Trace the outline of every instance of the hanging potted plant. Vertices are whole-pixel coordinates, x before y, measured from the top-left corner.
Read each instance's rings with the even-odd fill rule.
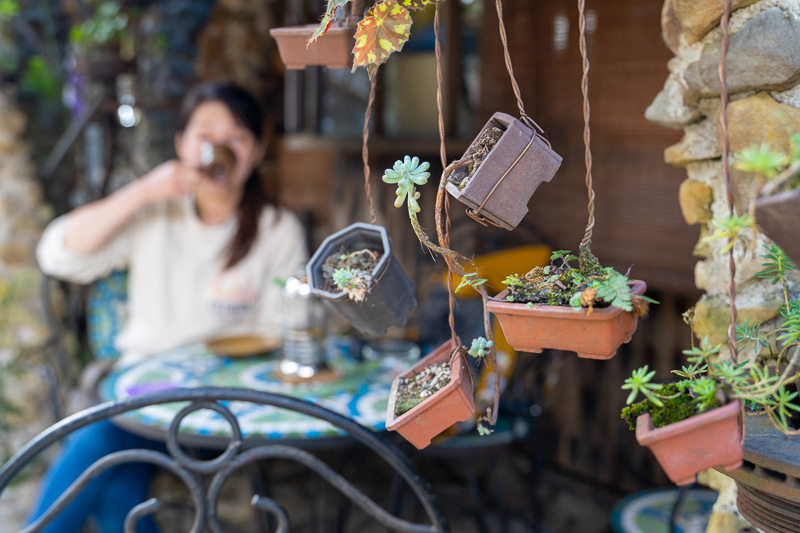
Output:
[[[270,29],[270,35],[276,40],[281,58],[288,69],[302,69],[310,65],[323,65],[329,68],[349,68],[366,67],[371,77],[379,65],[385,62],[391,53],[400,51],[409,37],[412,22],[409,10],[422,9],[431,4],[436,0],[375,0],[370,8],[364,13],[365,0],[352,0],[350,15],[343,18],[342,14],[350,0],[327,0],[327,8],[318,24]]]
[[[731,470],[741,466],[743,453],[741,427],[742,402],[748,401],[749,408],[763,410],[779,431],[790,432],[789,421],[794,411],[800,412],[796,400],[798,392],[790,392],[784,387],[800,379],[793,367],[798,358],[797,351],[782,373],[774,374],[767,369],[752,363],[749,369],[736,362],[738,352],[733,350],[733,360],[713,362],[713,358],[719,355],[722,345],[711,346],[707,337],[699,345],[685,351],[690,365],[671,372],[684,379],[668,384],[650,383],[656,371],[649,371],[647,366],[635,370],[621,388],[631,391],[621,415],[631,430],[635,430],[637,442],[651,449],[669,478],[678,485],[693,483],[697,472],[716,466]],[[735,326],[737,343],[742,349],[751,344],[757,349],[771,346],[770,337],[779,347],[779,361],[799,346],[800,302],[787,300],[783,323],[777,328],[762,336],[760,323],[745,323]],[[780,249],[775,246],[768,248],[765,275],[783,283],[788,296],[786,273],[794,268]],[[691,310],[683,316],[690,325],[693,314]],[[644,396],[644,400],[634,403],[639,394]]]
[[[319,24],[315,24],[274,28],[270,29],[270,34],[276,41],[281,59],[288,70],[301,70],[308,66],[318,65],[333,69],[351,68],[353,64],[353,56],[352,51],[355,44],[355,34],[358,21],[363,11],[364,1],[358,0],[353,2],[349,16],[339,16],[337,9],[344,10],[348,0],[329,0],[327,9]],[[324,41],[317,40],[324,35]]]
[[[511,275],[503,282],[508,288],[488,303],[488,308],[497,318],[509,343],[518,351],[537,353],[546,348],[576,352],[580,358],[608,359],[614,356],[620,345],[629,341],[637,327],[639,317],[647,314],[648,304],[656,302],[643,295],[646,285],[640,280],[631,280],[609,267],[603,268],[588,249],[584,249],[578,258],[565,251],[555,251],[551,257],[551,264],[545,267],[537,267],[523,276]],[[569,263],[577,259],[580,265],[574,269]]]
[[[384,336],[388,327],[405,325],[407,313],[417,306],[412,285],[398,261],[393,257],[391,243],[385,228],[375,225],[363,223],[355,223],[327,237],[313,255],[306,267],[311,292],[327,302],[361,332],[369,335]]]
[[[753,203],[752,212],[756,222],[770,238],[774,240],[794,262],[800,261],[800,240],[797,236],[797,230],[800,225],[800,134],[792,134],[790,138],[790,155],[772,149],[765,143],[759,146],[755,145],[735,154],[736,160],[734,167],[742,171],[755,173],[769,180]]]
[[[471,369],[466,358],[466,353],[458,339],[454,342],[448,341],[417,362],[411,369],[396,377],[392,385],[387,412],[387,429],[399,433],[417,448],[421,449],[429,445],[432,438],[445,429],[458,422],[464,422],[473,416],[475,409],[473,394],[473,379]]]
[[[533,124],[529,125],[507,114],[498,112],[493,115],[460,159],[450,164],[447,170],[447,191],[467,206],[470,216],[484,223],[488,222],[509,230],[515,228],[528,212],[527,203],[540,184],[551,180],[560,166],[562,158],[553,151],[548,141],[538,135]]]

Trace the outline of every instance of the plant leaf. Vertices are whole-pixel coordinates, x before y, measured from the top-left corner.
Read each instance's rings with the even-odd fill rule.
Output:
[[[327,32],[330,27],[332,22],[338,19],[336,11],[339,7],[343,7],[351,0],[327,0],[327,8],[318,26],[308,40],[307,47],[316,41]]]
[[[394,0],[386,0],[372,7],[359,23],[355,36],[356,43],[353,50],[354,58],[353,72],[357,67],[362,66],[366,68],[370,77],[374,76],[378,66],[386,62],[388,58],[393,52],[400,51],[409,38],[412,21],[409,11]]]

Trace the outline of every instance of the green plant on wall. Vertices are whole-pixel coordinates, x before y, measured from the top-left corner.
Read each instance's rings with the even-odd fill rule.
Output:
[[[94,6],[93,14],[83,22],[72,27],[69,34],[69,40],[77,48],[84,53],[96,47],[108,44],[116,40],[125,40],[130,39],[129,18],[122,8],[121,4],[115,1],[90,1]]]
[[[736,161],[733,166],[738,170],[758,174],[767,178],[769,182],[762,191],[762,195],[767,196],[779,191],[793,189],[800,186],[800,133],[789,133],[789,154],[773,149],[767,142],[759,145],[753,145],[735,154]]]
[[[732,400],[741,399],[752,408],[763,410],[774,424],[784,432],[790,432],[789,419],[800,412],[797,391],[791,392],[785,386],[800,380],[800,374],[796,374],[793,368],[800,352],[800,299],[790,297],[787,273],[797,269],[780,248],[773,244],[766,246],[762,271],[757,276],[782,286],[782,303],[780,307],[780,325],[765,332],[763,323],[755,320],[737,323],[735,329],[735,342],[740,349],[752,347],[754,351],[753,361],[747,369],[747,363],[736,364],[730,361],[712,362],[720,352],[722,344],[712,345],[706,336],[699,345],[685,351],[690,365],[671,372],[684,379],[670,384],[651,383],[656,371],[648,371],[647,366],[636,369],[621,388],[631,391],[621,415],[634,430],[636,417],[649,411],[654,427],[661,427],[721,406]],[[776,375],[754,361],[762,352],[767,352],[771,359],[777,359]],[[792,364],[783,366],[790,353],[794,353]],[[692,325],[692,312],[685,315],[688,324]],[[639,395],[645,396],[641,402],[633,403]],[[738,232],[732,236],[738,238]]]

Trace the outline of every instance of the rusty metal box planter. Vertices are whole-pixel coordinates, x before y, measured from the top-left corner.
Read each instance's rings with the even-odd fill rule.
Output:
[[[562,158],[525,124],[510,115],[498,112],[492,116],[465,153],[464,157],[474,152],[476,144],[483,133],[494,126],[503,130],[502,136],[466,184],[446,183],[446,189],[473,212],[480,209],[478,214],[499,226],[509,230],[517,226],[528,212],[527,205],[532,195],[541,183],[551,180],[561,164]]]
[[[686,485],[694,482],[697,472],[721,465],[725,470],[734,470],[742,465],[743,451],[739,421],[741,405],[738,399],[723,406],[666,426],[654,428],[649,413],[637,416],[636,438],[640,445],[649,447],[670,479],[678,485]]]
[[[507,341],[516,351],[538,353],[545,349],[553,349],[576,352],[580,358],[603,359],[612,359],[621,344],[629,342],[637,328],[639,318],[631,312],[626,312],[616,307],[596,308],[588,316],[586,310],[577,311],[567,306],[534,305],[530,307],[523,303],[515,303],[503,301],[509,292],[505,290],[487,304],[489,310],[497,317]],[[633,280],[631,291],[637,294],[643,294],[647,286],[643,281]]]
[[[757,199],[755,203],[755,218],[757,223],[763,230],[796,264],[800,265],[800,187],[787,191],[778,193],[769,197]]]
[[[317,65],[325,66],[331,69],[351,69],[353,64],[353,56],[352,51],[355,44],[355,25],[348,24],[342,25],[332,25],[320,39],[308,46],[308,40],[318,25],[308,25],[274,28],[270,30],[270,35],[276,40],[280,56],[287,69],[294,70],[301,70],[308,66]]]
[[[471,370],[464,357],[458,356],[453,359],[451,370],[451,379],[448,384],[422,402],[400,416],[395,415],[396,396],[400,380],[415,375],[433,363],[441,363],[449,360],[452,346],[451,342],[447,341],[418,362],[408,371],[395,378],[391,389],[389,403],[387,409],[387,429],[399,433],[418,449],[426,448],[435,436],[456,423],[468,420],[475,411]]]

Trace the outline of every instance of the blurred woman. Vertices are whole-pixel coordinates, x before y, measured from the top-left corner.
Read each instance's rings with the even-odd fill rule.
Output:
[[[265,152],[263,117],[254,98],[236,85],[204,84],[187,94],[175,139],[177,159],[166,162],[107,197],[81,207],[53,221],[45,231],[36,252],[42,270],[51,276],[86,284],[117,270],[128,270],[128,317],[115,343],[122,355],[118,365],[126,365],[169,349],[217,336],[252,333],[280,335],[279,290],[272,280],[291,276],[306,258],[303,228],[294,216],[267,199],[256,170]],[[80,530],[89,515],[93,515],[102,533],[120,532],[129,509],[146,500],[150,476],[149,466],[137,463],[112,468],[93,481],[45,531],[64,533]],[[89,426],[71,436],[47,474],[29,520],[36,520],[90,464],[108,453],[134,447],[163,448],[163,444],[147,441],[106,422]],[[235,164],[227,175],[216,178],[200,171],[208,151],[213,146],[227,147],[235,156]],[[142,522],[138,531],[155,531],[152,520]]]

